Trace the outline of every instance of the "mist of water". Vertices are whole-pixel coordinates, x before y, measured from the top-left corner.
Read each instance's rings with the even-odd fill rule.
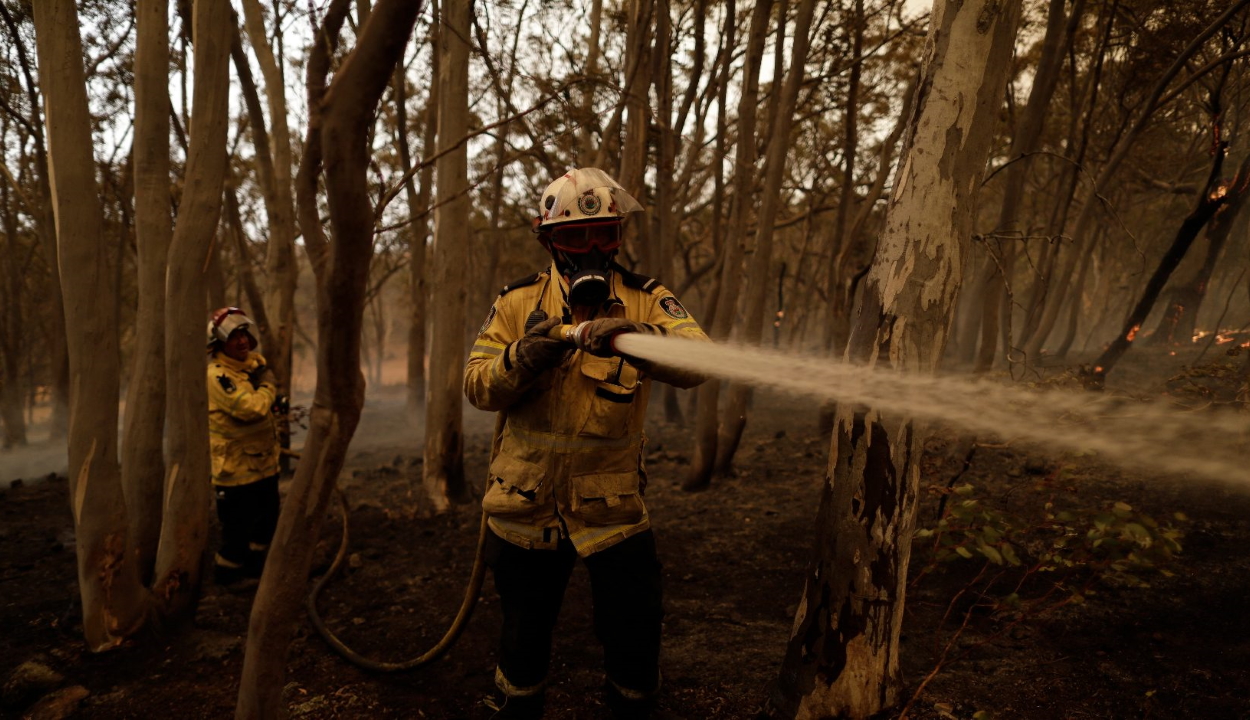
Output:
[[[1185,410],[1160,402],[1146,402],[1081,391],[1053,389],[1041,392],[984,380],[907,373],[889,369],[870,369],[825,358],[808,357],[751,347],[631,334],[616,337],[616,348],[626,354],[724,379],[782,391],[808,401],[812,408],[829,401],[859,404],[884,413],[974,434],[1030,444],[1042,451],[1092,453],[1104,462],[1152,474],[1175,474],[1250,487],[1250,456],[1246,453],[1250,431],[1250,415],[1231,411]]]

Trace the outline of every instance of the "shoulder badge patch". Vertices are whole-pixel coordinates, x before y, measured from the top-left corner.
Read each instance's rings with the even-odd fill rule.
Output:
[[[666,314],[675,319],[682,320],[689,318],[689,314],[675,297],[670,295],[662,298],[659,302],[659,306]]]
[[[478,336],[483,335],[489,327],[496,315],[497,309],[493,304],[478,332]]]
[[[222,374],[217,377],[218,382],[222,388],[227,394],[231,394],[236,390],[236,386],[228,375]]]

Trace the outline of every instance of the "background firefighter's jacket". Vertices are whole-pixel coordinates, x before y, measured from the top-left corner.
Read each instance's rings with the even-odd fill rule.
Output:
[[[525,548],[555,548],[563,526],[579,554],[586,557],[647,529],[650,523],[642,497],[646,481],[643,453],[643,428],[652,377],[684,388],[698,384],[702,377],[652,363],[632,363],[619,357],[600,358],[572,349],[560,366],[535,374],[516,362],[515,342],[524,335],[527,318],[538,308],[551,317],[560,317],[565,309],[563,281],[551,269],[507,286],[495,302],[475,342],[465,372],[465,394],[476,408],[500,413],[492,449],[489,486],[482,502],[491,529],[505,540]],[[670,336],[706,340],[704,332],[669,291],[655,280],[618,269],[613,274],[613,294],[598,317],[619,317],[656,326],[658,331]]]
[[[265,365],[265,358],[253,351],[244,362],[236,361],[222,353],[216,353],[209,358],[207,373],[209,404],[209,423],[213,484],[223,486],[245,485],[278,474],[280,448],[271,409],[276,400],[276,389],[270,383],[261,383],[256,388],[248,373],[255,373]]]

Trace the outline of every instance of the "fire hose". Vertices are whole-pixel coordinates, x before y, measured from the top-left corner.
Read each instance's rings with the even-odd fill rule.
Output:
[[[319,634],[334,651],[353,665],[376,672],[398,672],[414,669],[441,657],[457,640],[467,625],[478,600],[485,573],[483,553],[487,531],[487,515],[482,513],[474,560],[468,585],[456,616],[442,638],[431,648],[419,656],[398,662],[384,662],[365,657],[348,646],[326,625],[317,608],[317,601],[322,590],[338,573],[347,557],[350,537],[349,526],[349,508],[345,492],[336,487],[341,515],[342,532],[337,552],[327,571],[315,581],[306,599],[305,605],[311,622]],[[573,343],[572,335],[575,325],[559,325],[548,331],[548,337]],[[298,452],[283,448],[282,453],[298,460],[302,455]],[[495,431],[496,437],[502,432],[502,416],[497,421]]]
[[[318,597],[327,584],[337,575],[346,558],[349,545],[349,510],[346,495],[340,488],[336,488],[341,513],[342,533],[337,552],[330,566],[324,574],[315,581],[306,599],[305,605],[311,622],[319,634],[334,651],[349,662],[364,669],[379,672],[396,672],[414,669],[441,657],[457,640],[467,625],[477,602],[484,578],[483,548],[487,530],[486,515],[482,515],[471,576],[458,612],[445,634],[433,647],[416,657],[397,662],[384,662],[365,657],[345,644],[325,623],[317,608]],[[300,453],[284,449],[283,454],[299,459]]]

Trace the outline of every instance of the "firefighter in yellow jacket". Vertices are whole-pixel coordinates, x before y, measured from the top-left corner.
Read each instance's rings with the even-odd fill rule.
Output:
[[[222,544],[215,558],[214,574],[217,583],[225,585],[260,576],[268,548],[276,527],[279,511],[278,477],[280,448],[273,415],[281,410],[272,371],[267,368],[265,358],[255,350],[258,344],[253,332],[253,323],[239,308],[228,307],[215,311],[208,327],[208,353],[207,380],[212,474],[218,515],[222,528]]]
[[[465,393],[475,408],[498,412],[484,507],[489,527],[486,552],[505,617],[495,681],[505,700],[497,717],[541,717],[554,626],[575,559],[580,555],[589,570],[593,593],[595,630],[604,648],[607,703],[617,717],[648,717],[660,684],[661,568],[643,496],[647,479],[643,461],[644,421],[652,379],[685,388],[703,381],[700,376],[616,353],[611,341],[622,332],[637,332],[705,340],[706,336],[673,294],[653,279],[631,273],[615,262],[624,217],[642,208],[618,183],[597,168],[573,169],[546,188],[534,229],[553,259],[549,268],[505,287],[490,310],[473,346],[465,375]],[[574,326],[572,344],[546,335],[559,324]]]

